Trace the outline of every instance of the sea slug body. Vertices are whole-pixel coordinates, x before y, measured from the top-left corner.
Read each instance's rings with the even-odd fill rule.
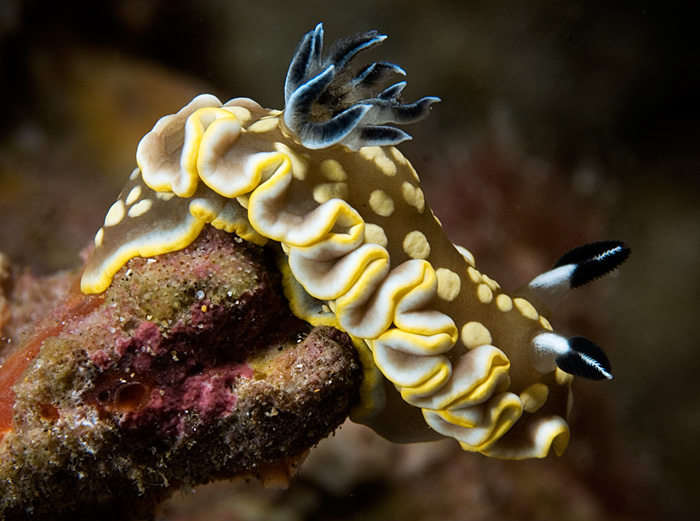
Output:
[[[550,311],[568,289],[580,286],[613,270],[629,256],[629,248],[618,240],[595,243],[567,252],[553,268],[510,295],[475,266],[472,254],[451,242],[426,201],[417,173],[395,146],[411,136],[391,125],[410,123],[427,117],[437,98],[427,97],[409,105],[400,100],[405,81],[376,92],[390,76],[404,73],[398,66],[380,61],[355,71],[349,66],[356,54],[385,40],[373,30],[337,42],[324,54],[321,24],[302,38],[285,79],[285,111],[266,110],[247,97],[222,103],[212,95],[200,95],[176,114],[162,118],[142,140],[137,151],[137,166],[95,238],[95,249],[82,277],[84,293],[104,292],[116,272],[132,257],[155,255],[184,248],[196,238],[207,223],[258,244],[280,243],[279,262],[292,312],[314,325],[331,325],[350,334],[364,362],[363,402],[352,417],[395,441],[419,441],[451,436],[466,450],[504,458],[544,457],[552,449],[560,455],[570,439],[566,420],[572,374],[594,379],[611,378],[610,364],[600,348],[580,336],[567,339],[554,333],[548,320]]]

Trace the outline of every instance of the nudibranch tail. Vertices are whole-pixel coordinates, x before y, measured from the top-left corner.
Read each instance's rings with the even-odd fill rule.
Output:
[[[383,62],[374,63],[362,69],[354,75],[348,68],[351,60],[359,52],[382,42],[386,37],[374,31],[359,34],[336,42],[326,57],[322,57],[323,37],[323,28],[321,24],[304,36],[295,53],[290,66],[285,84],[285,100],[284,123],[291,133],[295,135],[306,149],[320,149],[339,143],[355,151],[365,146],[382,146],[395,145],[411,137],[403,131],[384,124],[389,123],[410,123],[427,117],[431,105],[440,100],[435,97],[426,97],[412,104],[404,104],[399,97],[405,83],[396,84],[375,95],[371,94],[373,88],[394,73],[405,74],[401,68],[391,63]]]
[[[285,111],[264,109],[248,98],[236,98],[224,104],[211,95],[199,96],[176,114],[162,118],[138,145],[136,169],[96,235],[94,250],[83,273],[82,290],[87,293],[104,292],[119,269],[132,257],[156,255],[189,246],[207,223],[260,245],[272,243],[292,313],[313,324],[333,326],[350,334],[365,369],[361,401],[352,418],[397,441],[427,441],[445,436],[455,438],[465,450],[506,458],[545,457],[552,448],[559,455],[570,439],[566,418],[573,375],[591,379],[610,379],[610,363],[600,348],[582,337],[565,338],[555,333],[548,320],[551,309],[568,290],[607,274],[627,258],[630,249],[619,241],[597,242],[566,253],[551,269],[511,295],[476,267],[472,253],[450,241],[426,200],[416,171],[394,145],[410,137],[387,123],[409,123],[426,117],[437,98],[425,97],[410,105],[400,101],[404,80],[379,90],[392,74],[405,74],[398,66],[380,61],[354,71],[350,65],[356,54],[386,39],[373,30],[336,42],[324,58],[322,25],[316,26],[298,45],[285,81]]]

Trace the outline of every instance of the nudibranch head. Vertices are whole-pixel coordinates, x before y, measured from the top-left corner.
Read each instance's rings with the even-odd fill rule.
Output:
[[[505,458],[544,457],[551,449],[560,454],[569,440],[567,416],[572,375],[593,379],[611,378],[610,362],[599,347],[580,336],[567,339],[554,333],[547,317],[564,292],[606,274],[626,259],[630,250],[618,240],[596,243],[567,252],[551,269],[511,295],[476,268],[472,254],[450,241],[426,200],[416,170],[394,146],[409,136],[386,123],[408,123],[425,117],[436,98],[427,97],[408,105],[399,100],[404,81],[375,94],[376,86],[401,68],[381,61],[354,72],[348,65],[357,53],[385,39],[373,31],[338,41],[324,58],[322,25],[318,25],[298,45],[285,82],[285,111],[264,109],[250,99],[240,98],[223,103],[211,95],[199,96],[176,114],[162,118],[137,148],[137,166],[94,240],[96,245],[82,277],[82,290],[88,294],[104,291],[117,271],[133,256],[152,256],[186,247],[207,223],[258,244],[275,243],[284,285],[293,313],[310,323],[339,327],[352,337],[364,366],[363,400],[353,417],[396,441],[420,441],[446,437],[456,438],[464,449]]]

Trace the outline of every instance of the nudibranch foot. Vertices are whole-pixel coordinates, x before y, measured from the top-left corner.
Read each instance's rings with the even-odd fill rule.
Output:
[[[590,379],[610,379],[610,363],[600,348],[582,337],[565,338],[555,333],[547,318],[565,292],[607,274],[628,258],[629,248],[618,240],[594,243],[567,252],[551,269],[511,295],[475,268],[473,255],[450,241],[426,200],[416,171],[394,145],[411,137],[389,124],[411,123],[426,117],[437,98],[427,96],[409,105],[400,101],[404,80],[380,90],[392,74],[406,74],[398,66],[380,61],[354,71],[350,65],[356,54],[386,39],[373,30],[339,41],[323,56],[323,27],[319,24],[298,45],[285,80],[285,111],[264,109],[245,97],[222,103],[211,95],[200,96],[176,114],[161,119],[138,146],[137,168],[97,234],[95,250],[84,271],[82,290],[88,293],[103,292],[116,272],[130,257],[159,254],[188,246],[206,223],[261,245],[268,242],[275,251],[292,313],[311,324],[332,326],[349,334],[359,353],[365,376],[360,393],[363,400],[351,417],[395,441],[428,441],[444,436],[455,438],[465,449],[508,458],[545,457],[552,447],[560,455],[569,439],[567,422],[572,374]]]

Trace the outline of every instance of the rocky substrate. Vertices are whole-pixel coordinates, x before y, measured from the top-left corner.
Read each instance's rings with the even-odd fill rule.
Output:
[[[272,253],[208,226],[197,241],[185,250],[148,259],[134,258],[116,275],[110,288],[102,295],[84,296],[78,292],[79,273],[63,273],[59,282],[67,289],[58,307],[37,323],[24,342],[5,343],[4,361],[0,369],[0,519],[64,519],[91,516],[107,519],[148,519],[154,516],[160,502],[174,491],[217,479],[250,476],[269,482],[284,482],[315,444],[334,430],[346,417],[356,399],[361,371],[349,337],[331,328],[313,328],[290,313],[271,259]],[[6,267],[2,294],[5,310],[3,329],[13,330],[12,309],[28,306],[11,293],[13,272]],[[49,279],[34,279],[39,288]],[[26,309],[14,317],[27,317]]]

